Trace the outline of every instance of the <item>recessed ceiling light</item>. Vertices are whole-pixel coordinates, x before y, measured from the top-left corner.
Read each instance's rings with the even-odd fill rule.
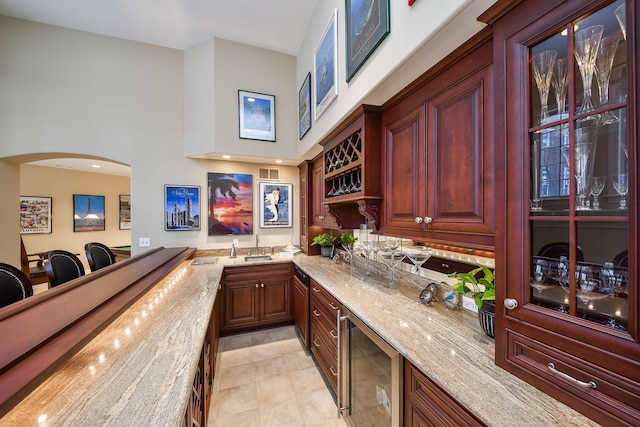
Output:
[[[279,160],[275,160],[275,164],[276,163],[280,164],[283,163],[283,161],[278,159]]]
[[[94,168],[101,168],[101,166],[97,164],[92,164],[91,167]]]
[[[231,159],[231,156],[229,155],[222,155],[222,158],[225,159]]]

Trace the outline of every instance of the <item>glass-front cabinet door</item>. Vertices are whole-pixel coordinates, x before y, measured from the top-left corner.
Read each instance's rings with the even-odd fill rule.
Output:
[[[630,204],[628,197],[636,182],[633,168],[629,169],[629,141],[627,129],[628,105],[626,26],[624,1],[617,1],[573,21],[529,47],[530,103],[529,143],[530,171],[529,218],[530,238],[530,303],[612,329],[627,331],[629,327],[629,286],[635,289],[636,283],[629,280],[628,269]]]
[[[521,1],[501,0],[483,16],[494,28],[494,68],[505,72],[496,79],[496,144],[498,189],[496,203],[504,217],[496,234],[496,273],[497,299],[496,364],[603,425],[640,425],[640,358],[638,302],[638,110],[637,106],[638,72],[637,2],[629,0],[557,0]]]

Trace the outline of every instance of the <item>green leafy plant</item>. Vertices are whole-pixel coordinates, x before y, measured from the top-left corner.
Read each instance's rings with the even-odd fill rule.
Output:
[[[481,265],[467,273],[453,273],[447,276],[459,280],[453,287],[453,291],[462,294],[466,294],[473,297],[477,306],[481,307],[484,301],[495,301],[495,277],[493,271]],[[482,276],[477,278],[477,275],[482,272]]]
[[[356,237],[354,237],[352,233],[343,233],[340,237],[340,243],[344,246],[346,246],[354,243],[359,239]]]
[[[318,244],[322,246],[334,246],[336,239],[337,241],[337,237],[334,236],[327,233],[323,233],[323,234],[318,235],[313,238],[312,241],[311,245],[314,245]]]

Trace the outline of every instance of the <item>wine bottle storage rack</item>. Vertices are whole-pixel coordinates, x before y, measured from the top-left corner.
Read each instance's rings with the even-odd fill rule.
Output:
[[[346,170],[355,166],[354,164],[360,161],[362,157],[362,129],[359,129],[349,136],[334,147],[325,153],[325,175],[329,175],[340,174]]]

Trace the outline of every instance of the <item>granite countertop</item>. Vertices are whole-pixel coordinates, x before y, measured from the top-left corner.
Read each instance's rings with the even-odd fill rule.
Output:
[[[217,257],[198,251],[199,265],[191,265],[191,261],[185,261],[119,317],[0,420],[8,425],[35,426],[139,425],[182,425],[191,386],[224,265],[252,265],[241,258]],[[380,274],[365,279],[350,276],[347,264],[316,256],[276,252],[268,263],[294,262],[325,288],[437,384],[485,423],[492,426],[528,425],[533,426],[597,426],[597,424],[496,366],[493,360],[494,342],[482,332],[475,315],[459,310],[449,310],[439,303],[426,306],[419,302],[418,295],[427,282],[442,280],[437,274],[425,278],[403,271],[398,273],[397,288],[386,288],[387,278]],[[382,265],[378,265],[378,273],[383,273]]]

